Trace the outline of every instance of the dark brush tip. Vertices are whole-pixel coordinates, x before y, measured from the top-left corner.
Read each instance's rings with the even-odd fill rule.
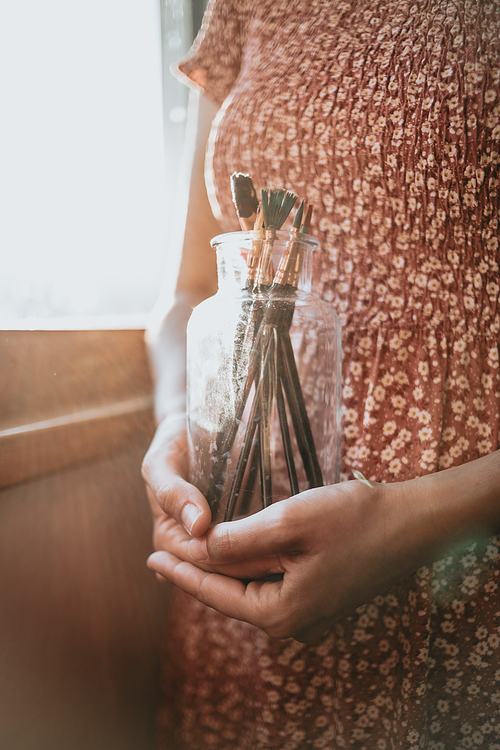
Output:
[[[309,203],[305,218],[302,225],[300,229],[301,233],[307,233],[310,227],[313,209],[313,205]]]
[[[296,212],[293,223],[293,228],[298,229],[299,229],[301,225],[304,208],[304,201],[303,199],[299,207]]]
[[[255,189],[252,181],[249,175],[235,171],[231,176],[231,189],[233,202],[236,208],[237,213],[239,217],[246,218],[253,216],[257,211],[258,205],[258,201]]]
[[[269,207],[269,190],[262,189],[261,194],[261,204],[262,216],[265,230],[269,225],[269,212],[270,214]]]

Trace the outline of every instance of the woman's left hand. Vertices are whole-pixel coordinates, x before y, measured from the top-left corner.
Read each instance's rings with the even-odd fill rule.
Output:
[[[183,539],[178,548],[178,556],[167,552],[156,552],[147,561],[151,568],[205,604],[229,616],[252,623],[276,638],[292,637],[304,642],[314,642],[341,617],[383,592],[434,557],[440,530],[430,522],[432,515],[427,513],[425,499],[415,494],[418,485],[412,482],[368,486],[358,480],[309,490],[244,519],[214,526],[200,539]],[[282,579],[277,581],[256,580],[271,573],[282,572]],[[253,580],[241,580],[244,569]]]

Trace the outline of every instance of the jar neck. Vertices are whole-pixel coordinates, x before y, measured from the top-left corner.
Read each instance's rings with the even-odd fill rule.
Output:
[[[212,242],[217,251],[217,264],[219,288],[220,292],[235,293],[242,290],[257,291],[266,291],[271,288],[278,292],[282,289],[297,289],[309,293],[311,289],[312,261],[312,254],[318,242],[309,235],[291,232],[268,230],[264,233],[242,232],[230,233],[216,237]]]

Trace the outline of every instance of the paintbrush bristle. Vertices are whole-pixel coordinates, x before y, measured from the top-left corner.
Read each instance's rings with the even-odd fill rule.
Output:
[[[286,190],[282,189],[270,189],[262,190],[262,211],[265,228],[279,230],[283,225],[291,211],[298,197],[295,193]]]
[[[304,207],[304,201],[303,199],[297,211],[293,222],[293,228],[299,230],[301,225]]]
[[[309,203],[307,210],[305,218],[301,227],[300,230],[301,233],[308,233],[308,231],[310,227],[313,209],[313,205]]]

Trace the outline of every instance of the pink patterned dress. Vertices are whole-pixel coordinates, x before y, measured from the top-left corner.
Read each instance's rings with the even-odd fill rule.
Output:
[[[230,196],[230,174],[236,170],[250,173],[257,188],[284,185],[315,205],[314,233],[322,245],[314,260],[313,291],[334,306],[343,326],[343,477],[351,478],[354,467],[378,482],[400,481],[470,461],[499,448],[500,375],[499,370],[500,295],[499,252],[500,50],[500,1],[493,0],[213,0],[189,58],[179,67],[222,106],[212,131],[207,160],[207,181],[214,210],[225,231],[239,228]],[[414,750],[500,749],[500,638],[499,539],[479,539],[409,578],[339,622],[317,647],[272,639],[252,626],[224,617],[183,594],[176,596],[164,668],[165,699],[160,714],[159,747],[174,750],[289,750],[321,749]]]

